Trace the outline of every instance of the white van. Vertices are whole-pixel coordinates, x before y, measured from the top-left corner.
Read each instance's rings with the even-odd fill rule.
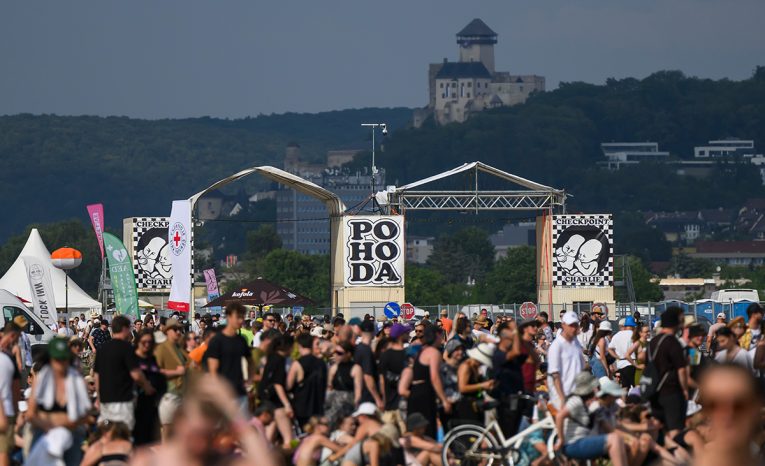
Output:
[[[744,300],[745,301],[758,302],[760,301],[758,291],[754,289],[725,289],[721,290],[715,291],[711,294],[711,300],[724,303],[733,302]]]
[[[27,327],[22,330],[29,336],[30,342],[33,347],[37,345],[45,345],[56,335],[50,328],[43,324],[42,320],[21,302],[16,296],[4,289],[0,289],[0,305],[2,309],[0,316],[0,326],[4,326],[8,322],[12,321],[17,315],[22,315],[27,319],[28,323]]]

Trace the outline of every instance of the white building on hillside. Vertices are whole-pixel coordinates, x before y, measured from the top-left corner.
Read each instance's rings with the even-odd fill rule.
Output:
[[[631,165],[638,164],[642,162],[651,162],[658,163],[665,162],[669,157],[669,152],[665,151],[659,151],[658,143],[654,142],[612,142],[608,143],[601,143],[601,149],[607,160],[599,164],[605,165],[612,170],[618,170],[623,165]]]

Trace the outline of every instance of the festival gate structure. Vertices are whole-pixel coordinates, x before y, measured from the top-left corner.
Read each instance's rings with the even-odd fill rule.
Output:
[[[336,194],[307,180],[272,166],[260,166],[243,170],[217,182],[189,198],[193,218],[197,201],[207,193],[247,176],[256,173],[324,202],[330,219],[331,251],[330,287],[332,312],[342,309],[355,316],[377,309],[392,301],[405,302],[405,215],[407,211],[434,210],[471,212],[488,211],[533,211],[537,213],[537,281],[540,310],[555,311],[581,303],[613,303],[613,263],[612,224],[610,215],[565,215],[566,192],[506,172],[480,162],[472,162],[433,176],[399,187],[392,186],[375,194],[374,199],[381,213],[373,215],[352,215]],[[470,189],[449,191],[424,189],[425,185],[458,174],[469,174],[474,181]],[[517,185],[514,190],[481,190],[477,181],[480,173]],[[194,305],[191,298],[191,312]]]

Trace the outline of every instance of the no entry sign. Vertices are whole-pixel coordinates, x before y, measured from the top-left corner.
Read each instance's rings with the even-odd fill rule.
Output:
[[[414,306],[410,303],[405,303],[401,305],[401,312],[404,318],[408,320],[413,318],[415,314],[415,310]]]
[[[520,314],[523,319],[527,319],[536,318],[537,314],[537,307],[534,303],[530,302],[524,302],[520,308]]]

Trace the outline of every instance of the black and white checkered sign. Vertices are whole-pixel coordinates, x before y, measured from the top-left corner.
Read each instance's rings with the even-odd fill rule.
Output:
[[[154,291],[169,290],[172,278],[172,273],[169,256],[170,252],[168,244],[168,233],[169,219],[165,217],[138,217],[132,219],[132,225],[133,263],[138,291]]]
[[[552,267],[553,275],[553,287],[608,287],[613,286],[614,278],[613,267],[613,222],[612,215],[582,214],[580,215],[559,215],[553,217],[552,243],[553,247]]]

